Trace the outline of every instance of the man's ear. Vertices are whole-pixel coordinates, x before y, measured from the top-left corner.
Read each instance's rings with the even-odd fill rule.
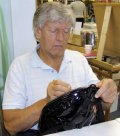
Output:
[[[41,29],[39,27],[36,31],[35,35],[37,40],[40,41],[41,37]]]

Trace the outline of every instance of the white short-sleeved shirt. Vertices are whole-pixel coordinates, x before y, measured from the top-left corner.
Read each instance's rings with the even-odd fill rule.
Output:
[[[88,63],[86,59],[83,55],[76,51],[66,50],[64,56],[59,72],[58,72],[49,66],[44,63],[40,58],[35,49],[35,51],[16,58],[11,65],[7,76],[5,87],[3,101],[3,109],[22,109],[30,105],[31,105],[37,101],[46,97],[47,87],[49,83],[53,80],[57,79],[62,80],[70,84],[73,90],[74,89],[78,87],[84,87],[94,83],[97,83],[99,81],[95,74],[93,72]],[[37,125],[32,128],[37,129]]]

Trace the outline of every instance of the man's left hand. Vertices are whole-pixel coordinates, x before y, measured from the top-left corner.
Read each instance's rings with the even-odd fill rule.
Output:
[[[115,82],[111,79],[105,79],[101,80],[98,84],[97,82],[96,87],[100,88],[95,95],[96,98],[102,97],[100,98],[104,101],[103,102],[107,103],[112,104],[115,99],[117,95],[117,87]]]

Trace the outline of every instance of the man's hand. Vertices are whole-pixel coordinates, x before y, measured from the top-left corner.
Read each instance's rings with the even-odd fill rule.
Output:
[[[65,81],[58,80],[54,80],[51,82],[50,83],[48,86],[47,91],[47,95],[48,101],[50,101],[58,97],[59,96],[63,95],[63,94],[68,92],[72,89],[71,88],[70,84],[63,82]]]
[[[100,88],[97,92],[95,96],[96,98],[101,97],[104,103],[112,104],[115,99],[117,95],[117,87],[115,82],[111,79],[104,79],[100,81],[100,82],[95,85],[99,88]]]

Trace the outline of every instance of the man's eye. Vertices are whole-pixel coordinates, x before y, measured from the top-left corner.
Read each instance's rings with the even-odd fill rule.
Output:
[[[65,34],[66,33],[69,33],[70,31],[70,29],[64,29]]]
[[[57,31],[55,30],[50,30],[51,33],[55,33]]]

